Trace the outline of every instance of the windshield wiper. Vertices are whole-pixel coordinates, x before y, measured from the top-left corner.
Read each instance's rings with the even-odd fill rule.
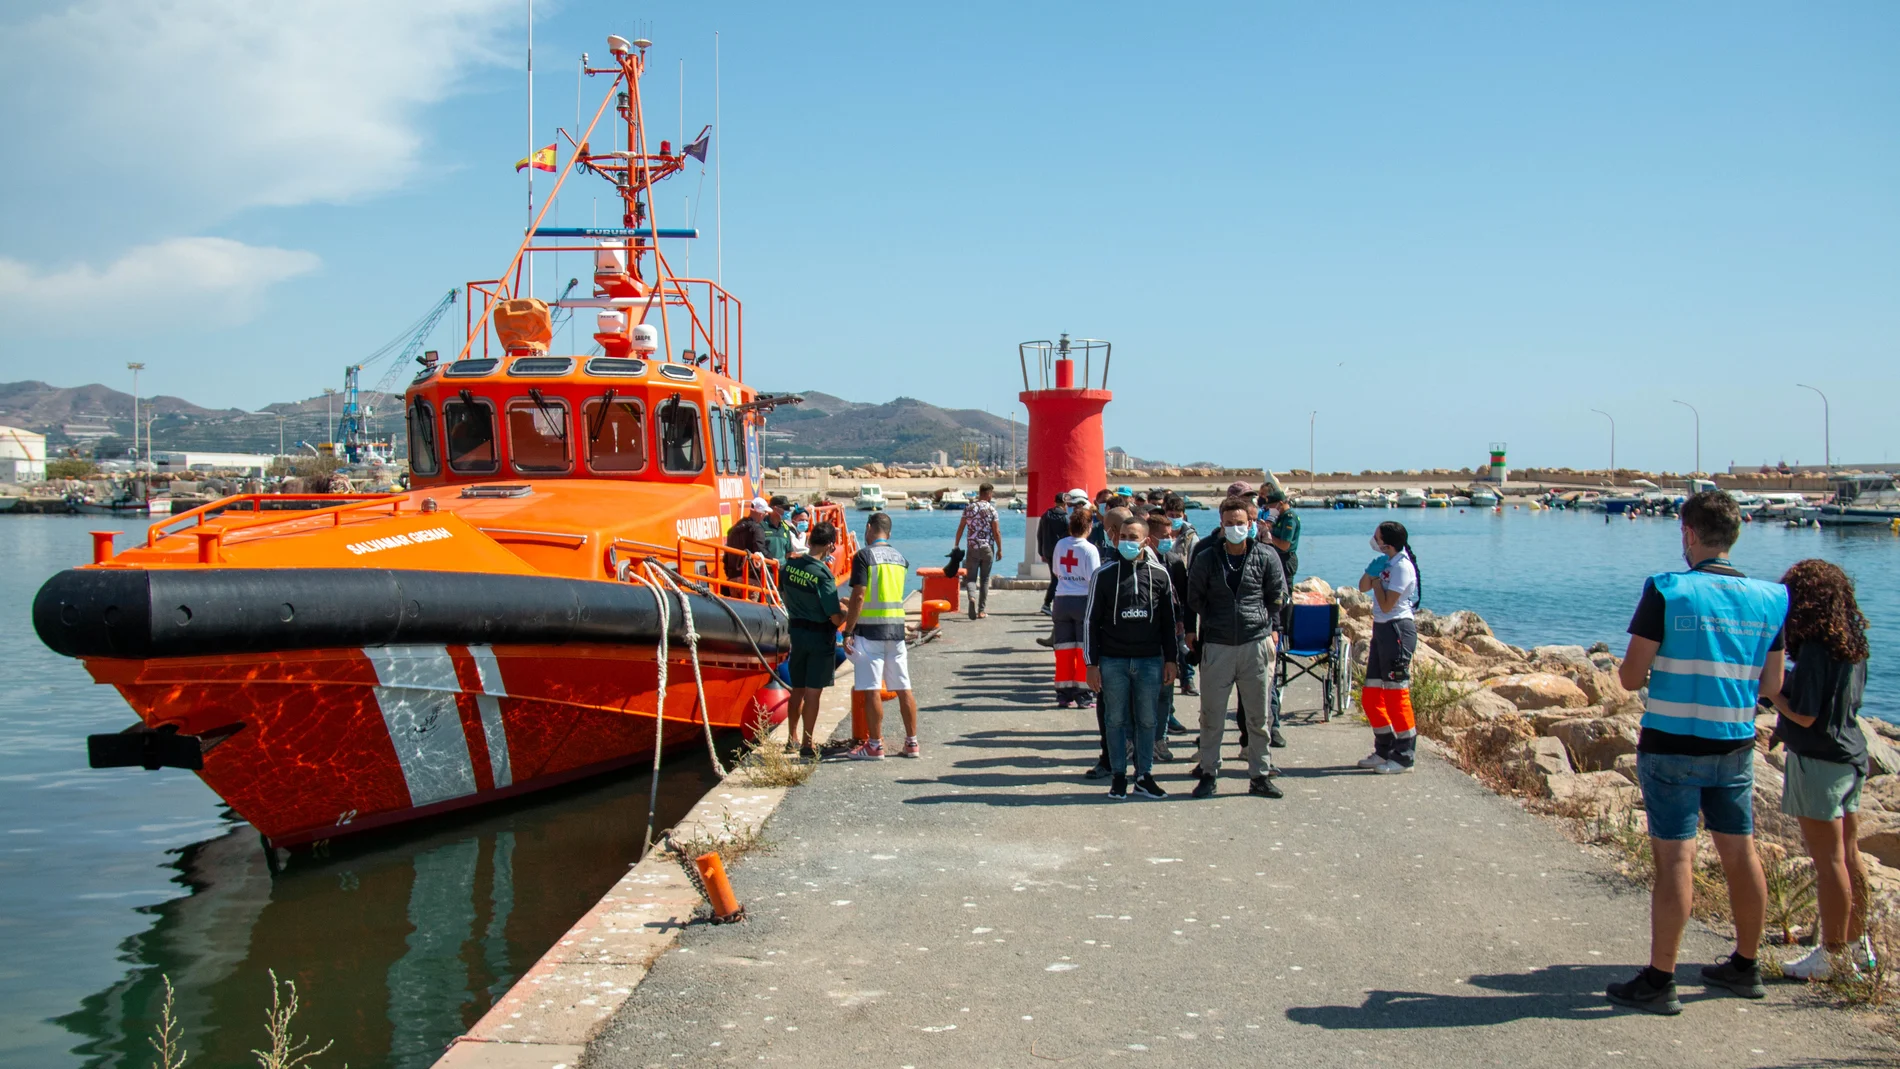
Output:
[[[595,444],[602,433],[616,395],[616,390],[610,387],[606,390],[600,406],[600,411],[590,431],[589,445]]]

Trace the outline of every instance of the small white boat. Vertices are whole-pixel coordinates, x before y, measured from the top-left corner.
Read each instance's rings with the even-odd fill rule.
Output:
[[[1461,495],[1455,495],[1450,498],[1450,505],[1454,507],[1470,507],[1473,503],[1472,498]]]
[[[1434,492],[1427,495],[1425,499],[1425,506],[1429,508],[1445,508],[1450,506],[1451,500],[1449,496],[1441,492]]]
[[[1426,508],[1427,496],[1423,490],[1414,488],[1410,488],[1399,491],[1393,503],[1396,508]]]
[[[971,500],[959,490],[953,488],[944,491],[938,496],[937,507],[944,510],[962,510],[967,508]]]
[[[854,508],[859,511],[883,511],[887,506],[887,501],[880,485],[875,483],[865,483],[860,485],[854,501]]]
[[[929,497],[921,495],[910,495],[906,502],[906,509],[913,511],[930,511],[934,509],[934,505]]]
[[[1012,497],[1007,504],[1007,508],[1012,511],[1026,511],[1026,506],[1022,498],[1018,497]]]
[[[1896,488],[1895,478],[1892,474],[1875,473],[1836,476],[1829,480],[1833,491],[1832,500],[1819,506],[1815,516],[1820,524],[1829,526],[1890,525],[1900,518],[1900,488]]]
[[[1332,503],[1326,498],[1314,495],[1299,495],[1292,499],[1292,507],[1304,509],[1321,509],[1331,507]]]
[[[1470,492],[1469,501],[1470,505],[1474,507],[1490,508],[1499,504],[1501,499],[1496,493],[1483,489],[1475,489]]]
[[[16,496],[0,496],[0,512],[7,512],[13,510],[21,499]]]

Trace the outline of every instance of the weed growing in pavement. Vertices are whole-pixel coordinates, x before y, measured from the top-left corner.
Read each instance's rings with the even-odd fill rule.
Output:
[[[180,1069],[185,1063],[188,1052],[183,1046],[181,1027],[176,1015],[174,987],[167,974],[161,974],[164,990],[164,996],[160,1009],[160,1021],[152,1036],[148,1041],[159,1058],[154,1069]]]
[[[1763,841],[1757,847],[1766,882],[1766,922],[1771,931],[1778,929],[1784,945],[1794,945],[1797,929],[1812,928],[1818,921],[1815,872],[1809,859],[1795,854],[1780,843]]]
[[[684,837],[677,828],[668,834],[668,851],[687,864],[709,852],[718,853],[723,863],[728,863],[764,845],[760,826],[735,821],[730,811],[722,809],[721,825],[716,831],[696,823]]]
[[[789,787],[801,785],[810,778],[816,767],[816,762],[785,751],[780,741],[772,735],[769,717],[764,708],[755,706],[752,736],[754,740],[743,750],[736,767],[750,787]]]
[[[1832,976],[1824,985],[1824,989],[1841,1004],[1853,1006],[1891,1007],[1900,993],[1900,917],[1896,917],[1895,904],[1891,899],[1883,899],[1871,910],[1866,929],[1874,960],[1853,969],[1843,964],[1833,970]]]
[[[269,971],[273,1003],[267,1014],[266,1028],[271,1043],[268,1050],[253,1050],[261,1069],[298,1069],[329,1050],[334,1044],[333,1040],[314,1050],[309,1049],[312,1039],[307,1036],[298,1039],[292,1031],[294,1018],[299,1009],[299,1001],[294,980],[279,981],[273,969]]]

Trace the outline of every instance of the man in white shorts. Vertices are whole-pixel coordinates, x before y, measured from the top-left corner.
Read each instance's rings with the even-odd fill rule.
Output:
[[[866,520],[865,544],[852,559],[850,581],[851,593],[845,614],[844,647],[854,667],[854,691],[861,693],[866,713],[866,740],[846,755],[854,760],[883,759],[881,688],[895,691],[906,735],[900,756],[914,758],[921,756],[917,733],[917,707],[908,674],[903,603],[909,566],[907,560],[890,545],[891,517],[876,511]]]

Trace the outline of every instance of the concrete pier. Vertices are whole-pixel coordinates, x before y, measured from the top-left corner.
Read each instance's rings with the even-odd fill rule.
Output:
[[[1427,752],[1414,775],[1378,777],[1351,767],[1370,739],[1362,723],[1318,724],[1315,687],[1290,692],[1282,801],[1249,796],[1231,737],[1219,796],[1193,801],[1184,759],[1157,770],[1171,799],[1109,801],[1105,784],[1081,779],[1096,753],[1093,713],[1054,710],[1035,592],[995,593],[988,621],[946,620],[944,638],[912,653],[922,712],[923,758],[826,764],[808,784],[789,791],[766,827],[766,847],[734,865],[733,882],[752,919],[746,925],[687,927],[586,1044],[583,1065],[606,1067],[767,1064],[823,1067],[1029,1066],[1041,1064],[1574,1066],[1642,1062],[1711,1067],[1891,1064],[1900,1048],[1847,1014],[1815,1007],[1797,984],[1771,983],[1769,999],[1752,1003],[1702,988],[1696,968],[1730,948],[1710,930],[1692,926],[1678,970],[1686,1012],[1673,1020],[1610,1007],[1600,992],[1646,960],[1648,899],[1613,876],[1607,861]],[[1181,717],[1192,724],[1195,699],[1181,699]],[[889,707],[886,739],[900,733]]]

